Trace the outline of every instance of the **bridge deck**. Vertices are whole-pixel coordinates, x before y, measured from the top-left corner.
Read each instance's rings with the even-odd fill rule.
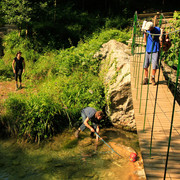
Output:
[[[151,157],[150,154],[150,149],[151,133],[156,93],[157,86],[153,86],[150,81],[149,88],[148,101],[146,101],[147,95],[147,91],[148,85],[142,85],[142,92],[141,109],[140,106],[140,100],[141,88],[143,64],[140,64],[139,81],[137,80],[136,73],[136,67],[134,64],[135,58],[131,57],[131,86],[132,90],[133,102],[135,113],[135,117],[140,146],[144,163],[144,166],[147,179],[163,179],[164,175],[166,159],[167,151],[168,147],[169,135],[171,123],[173,107],[173,102],[174,98],[172,94],[168,88],[167,83],[163,75],[162,71],[160,71],[160,83],[158,88],[158,92],[154,125],[154,128],[152,142]],[[180,106],[176,102],[174,116],[172,133],[170,150],[168,164],[167,168],[166,179],[180,179]],[[146,102],[147,102],[147,109],[146,118],[144,118],[145,112]],[[155,77],[157,81],[158,70]]]

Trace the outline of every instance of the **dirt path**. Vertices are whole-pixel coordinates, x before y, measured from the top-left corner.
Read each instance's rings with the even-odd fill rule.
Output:
[[[20,89],[16,91],[15,88],[15,82],[13,81],[2,81],[4,82],[0,82],[0,103],[1,103],[6,99],[7,99],[9,93],[24,93],[24,88]]]

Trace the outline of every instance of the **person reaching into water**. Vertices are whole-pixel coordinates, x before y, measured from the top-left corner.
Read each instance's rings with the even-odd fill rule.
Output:
[[[82,131],[84,131],[86,127],[90,129],[91,133],[91,135],[93,138],[95,131],[98,135],[100,130],[99,125],[100,121],[103,117],[103,113],[102,111],[98,111],[95,109],[91,107],[87,107],[85,108],[81,111],[82,121],[83,123],[82,124],[75,133],[75,137],[77,138],[79,137],[79,133]],[[96,136],[96,141],[97,143],[99,139],[97,135]],[[89,125],[89,122],[90,120],[92,125]]]
[[[22,73],[26,72],[25,71],[25,62],[23,57],[21,57],[21,54],[23,54],[19,51],[18,51],[15,58],[13,60],[12,64],[13,72],[15,75],[16,86],[15,87],[17,91],[18,89],[18,77],[19,79],[20,84],[19,88],[22,88]]]

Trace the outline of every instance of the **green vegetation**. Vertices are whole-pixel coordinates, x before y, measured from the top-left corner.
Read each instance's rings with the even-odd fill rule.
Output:
[[[34,50],[41,52],[46,52],[47,48],[53,50],[53,49],[66,48],[71,47],[72,45],[76,46],[80,39],[84,39],[85,36],[88,36],[93,33],[100,30],[102,27],[109,28],[125,28],[131,25],[131,17],[127,10],[122,11],[116,16],[112,13],[108,15],[100,12],[89,13],[88,10],[84,10],[84,8],[77,7],[78,4],[82,4],[82,2],[76,2],[69,0],[65,1],[53,0],[41,0],[37,2],[33,0],[2,0],[0,4],[0,9],[2,9],[2,13],[3,19],[6,23],[10,24],[14,24],[17,26],[20,37],[29,37]]]
[[[178,63],[179,50],[180,46],[180,39],[179,32],[175,33],[169,34],[172,45],[168,51],[169,52],[164,54],[165,60],[165,61],[168,65],[172,67],[173,66],[177,67]],[[172,21],[170,22],[173,24],[172,27],[167,27],[166,30],[168,32],[175,31],[180,29],[180,12],[174,12],[174,16]]]
[[[18,135],[18,137],[23,137],[31,141],[39,142],[43,139],[51,137],[55,134],[63,131],[67,127],[78,126],[80,123],[80,110],[86,106],[90,106],[101,110],[106,104],[104,96],[104,86],[99,75],[99,69],[100,61],[98,58],[94,58],[94,54],[99,50],[102,44],[112,39],[116,39],[123,42],[130,38],[130,33],[123,31],[112,29],[110,30],[103,30],[99,33],[94,33],[92,37],[86,38],[78,43],[77,47],[73,46],[69,48],[65,49],[51,51],[41,54],[34,51],[29,40],[18,36],[18,32],[12,32],[4,37],[4,41],[5,51],[5,55],[1,61],[2,65],[5,61],[6,63],[4,72],[10,72],[12,59],[17,50],[20,48],[23,53],[22,56],[25,58],[27,67],[24,76],[26,80],[26,84],[27,90],[25,94],[11,94],[5,104],[6,110],[1,119],[1,123],[7,130],[9,135]]]
[[[15,24],[18,30],[7,33],[3,38],[4,55],[0,61],[0,81],[9,80],[13,78],[12,65],[12,61],[17,51],[21,50],[26,63],[26,71],[23,75],[23,79],[26,89],[23,94],[14,93],[10,94],[4,105],[3,113],[0,120],[0,130],[4,129],[3,134],[6,134],[24,138],[32,142],[39,142],[43,139],[51,137],[69,127],[79,126],[81,121],[80,116],[80,110],[86,106],[90,106],[99,109],[103,109],[106,103],[105,98],[104,86],[99,75],[100,58],[94,58],[94,54],[100,49],[102,44],[112,39],[124,42],[131,37],[127,29],[132,24],[132,19],[128,18],[128,12],[126,8],[117,16],[109,11],[108,14],[95,11],[88,12],[84,7],[78,7],[76,2],[69,1],[48,0],[35,2],[34,0],[2,0],[0,4],[1,13],[1,17],[6,24]]]
[[[30,16],[32,9],[29,4],[28,0],[2,0],[1,4],[3,12],[5,15],[3,20],[9,24],[16,24],[20,30],[30,22],[31,18]]]
[[[17,51],[21,50],[26,63],[26,71],[23,77],[23,82],[26,83],[26,91],[22,94],[14,93],[10,94],[4,105],[3,113],[0,120],[0,130],[4,130],[6,134],[25,138],[30,141],[40,142],[43,139],[51,137],[57,133],[61,132],[67,127],[71,128],[80,124],[81,119],[79,118],[81,109],[87,106],[93,107],[97,109],[103,109],[106,103],[105,100],[106,92],[99,73],[99,69],[101,57],[95,59],[94,54],[101,48],[102,44],[107,42],[111,39],[115,39],[121,42],[125,42],[130,38],[131,34],[128,30],[132,23],[132,18],[134,13],[133,9],[132,0],[125,3],[115,0],[106,4],[102,1],[95,2],[95,1],[87,2],[67,0],[68,1],[60,0],[41,0],[37,2],[33,0],[2,0],[0,6],[2,23],[15,24],[17,27],[17,31],[12,31],[3,37],[4,56],[0,60],[0,81],[9,80],[13,77],[11,63]],[[117,71],[114,80],[118,73]]]

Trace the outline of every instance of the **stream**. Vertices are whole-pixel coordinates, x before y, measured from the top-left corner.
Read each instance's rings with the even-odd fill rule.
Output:
[[[58,135],[47,141],[43,141],[40,145],[33,143],[33,144],[15,140],[17,139],[0,139],[0,180],[16,180],[20,179],[27,180],[56,180],[63,179],[61,180],[74,179],[94,179],[92,180],[101,179],[115,180],[118,179],[130,179],[135,180],[140,178],[137,172],[139,169],[143,172],[143,166],[138,141],[137,134],[113,128],[102,129],[100,135],[116,152],[122,156],[119,156],[110,149],[103,141],[99,141],[97,151],[95,148],[95,139],[90,138],[90,133],[87,129],[85,132],[81,133],[79,139],[74,138],[74,130],[68,130]],[[129,159],[130,150],[135,150],[138,156],[137,161],[132,163]],[[140,179],[144,179],[142,175]]]

